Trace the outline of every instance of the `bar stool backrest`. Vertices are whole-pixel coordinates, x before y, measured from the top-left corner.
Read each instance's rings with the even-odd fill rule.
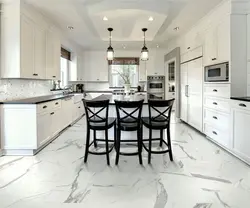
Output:
[[[142,110],[142,108],[144,100],[136,101],[119,101],[115,100],[116,109],[117,115],[117,121],[118,127],[122,125],[120,124],[133,124],[137,123],[138,126],[140,126]]]
[[[106,123],[104,124],[108,125],[108,118],[109,104],[109,100],[95,101],[83,100],[84,105],[85,109],[87,124],[88,125],[91,123],[97,123],[95,124],[101,123]]]
[[[150,100],[149,98],[148,102],[149,114],[149,121],[151,125],[153,123],[151,122],[158,123],[170,123],[171,113],[173,105],[175,99],[167,100]]]

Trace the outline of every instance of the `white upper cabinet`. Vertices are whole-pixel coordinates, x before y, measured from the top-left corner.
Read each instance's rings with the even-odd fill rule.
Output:
[[[204,65],[208,65],[213,64],[216,60],[217,62],[217,28],[213,27],[211,27],[207,32],[205,36],[204,47],[204,55],[203,59]]]
[[[11,3],[2,5],[3,15],[1,21],[1,33],[2,37],[1,42],[1,78],[15,78],[38,79],[60,79],[60,47],[61,49],[60,39],[55,32],[52,32],[48,29],[52,26],[45,21],[39,13],[30,8],[25,5],[20,6],[16,0]]]
[[[34,73],[33,75],[38,77],[40,79],[45,79],[46,77],[46,32],[44,29],[40,28],[35,28],[35,49],[34,54],[35,58],[34,59],[35,64],[34,65]]]
[[[250,14],[248,14],[247,17],[247,35],[248,33],[247,38],[247,58],[249,63],[250,61]]]
[[[20,78],[33,78],[33,75],[36,79],[36,75],[34,71],[34,64],[35,66],[34,58],[35,54],[34,53],[35,45],[34,41],[35,35],[35,29],[33,24],[28,18],[23,15],[21,17],[21,41],[20,60],[21,64],[20,69]]]
[[[204,60],[204,65],[211,65],[215,63],[230,61],[230,16],[226,16],[226,18],[222,20],[219,24],[215,26],[211,26],[207,31],[205,36],[204,47],[204,55],[203,62]]]
[[[96,82],[108,82],[108,74],[109,76],[108,69],[108,62],[106,58],[106,52],[99,52],[89,51],[85,53],[84,54],[84,58],[83,69],[82,77],[83,81]]]
[[[218,45],[217,52],[217,57],[220,63],[221,62],[226,62],[230,60],[230,19],[231,18],[227,17],[218,25],[217,32],[217,47]]]
[[[57,36],[55,32],[51,31],[49,31],[48,30],[46,40],[47,38],[46,51],[46,79],[56,79],[56,80],[60,79],[60,52],[61,46],[59,37]]]

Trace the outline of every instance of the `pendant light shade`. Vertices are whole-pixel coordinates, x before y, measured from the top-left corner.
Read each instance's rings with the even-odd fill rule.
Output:
[[[146,46],[145,37],[145,33],[147,30],[147,28],[143,28],[142,30],[144,33],[144,45],[141,51],[141,59],[142,61],[146,61],[149,60],[149,52],[147,47]]]
[[[113,28],[108,28],[109,34],[110,32],[109,42],[109,46],[107,50],[107,59],[108,61],[112,61],[114,58],[114,50],[111,45],[111,36],[112,38],[111,33],[113,30]]]

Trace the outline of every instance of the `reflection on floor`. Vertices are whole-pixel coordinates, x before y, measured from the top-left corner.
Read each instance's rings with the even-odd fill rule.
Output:
[[[183,123],[172,123],[171,131],[174,157],[174,162],[170,162],[168,155],[153,155],[152,165],[147,165],[147,155],[146,151],[143,158],[144,166],[140,166],[137,157],[125,157],[121,156],[119,166],[114,166],[115,152],[111,152],[111,167],[106,166],[106,157],[90,155],[86,166],[83,162],[84,157],[85,135],[86,127],[84,118],[62,134],[52,143],[37,155],[33,157],[0,157],[0,207],[16,208],[29,207],[91,207],[125,208],[132,207],[155,208],[225,208],[233,207],[238,208],[250,208],[250,167],[240,161],[210,142],[203,136]],[[82,203],[82,205],[75,205],[71,203]]]

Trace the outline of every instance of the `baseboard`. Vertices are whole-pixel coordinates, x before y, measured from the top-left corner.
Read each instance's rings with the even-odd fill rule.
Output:
[[[9,149],[8,150],[4,150],[4,155],[7,156],[32,156],[34,155],[34,151],[32,150],[21,150],[17,149],[13,150]]]
[[[249,166],[250,166],[250,165],[249,161],[246,160],[242,158],[238,155],[228,148],[222,145],[216,141],[211,138],[207,136],[205,137],[210,141],[224,150],[238,159],[242,162]]]

